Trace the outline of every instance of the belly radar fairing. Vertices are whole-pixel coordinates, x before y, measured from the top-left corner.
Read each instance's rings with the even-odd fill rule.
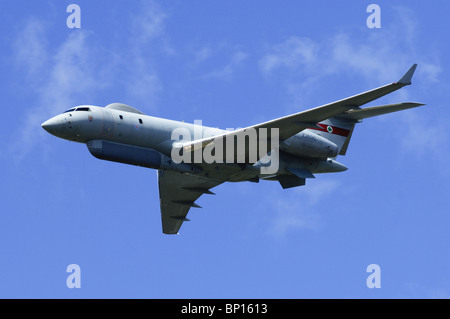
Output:
[[[201,207],[195,202],[202,194],[213,194],[212,188],[225,182],[256,181],[262,180],[277,181],[284,189],[305,185],[307,178],[315,178],[314,174],[346,171],[347,167],[335,160],[340,155],[345,155],[356,124],[367,118],[424,105],[416,102],[408,102],[363,108],[361,106],[410,84],[417,65],[413,65],[399,81],[328,104],[255,125],[231,131],[149,116],[130,106],[119,103],[110,104],[105,107],[86,105],[74,107],[44,122],[42,126],[45,130],[55,136],[68,140],[86,144],[90,154],[100,159],[156,169],[158,173],[162,230],[164,234],[177,234],[191,207]],[[276,169],[268,170],[269,166]]]

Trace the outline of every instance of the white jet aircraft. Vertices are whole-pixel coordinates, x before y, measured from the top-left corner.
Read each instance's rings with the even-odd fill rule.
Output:
[[[191,207],[200,207],[194,202],[203,194],[213,194],[210,189],[224,182],[271,180],[278,181],[284,189],[304,185],[307,178],[314,178],[313,174],[346,171],[346,167],[335,160],[338,155],[345,155],[356,123],[360,123],[362,119],[420,106],[425,104],[411,102],[362,108],[359,107],[410,84],[417,65],[415,63],[399,81],[325,105],[241,129],[229,131],[149,116],[125,104],[113,103],[103,107],[84,105],[72,108],[44,122],[42,126],[47,132],[64,139],[86,144],[92,155],[100,159],[157,169],[160,197],[160,204],[163,234],[177,234]],[[202,155],[202,151],[213,157],[213,162]],[[200,158],[194,155],[200,150]],[[175,161],[174,154],[178,157]]]

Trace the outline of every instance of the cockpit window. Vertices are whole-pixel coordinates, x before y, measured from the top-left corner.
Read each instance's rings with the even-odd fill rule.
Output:
[[[67,110],[64,112],[62,113],[66,113],[71,112],[75,110],[75,108],[70,108],[72,109]]]
[[[91,110],[87,107],[79,107],[75,110],[78,111],[89,111]]]

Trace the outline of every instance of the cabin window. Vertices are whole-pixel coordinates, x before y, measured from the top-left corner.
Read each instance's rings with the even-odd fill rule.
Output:
[[[142,119],[139,119],[139,123],[142,124],[143,124],[143,123]]]
[[[77,111],[89,111],[91,110],[87,107],[80,107],[75,110]]]
[[[119,117],[122,121],[123,120],[123,116],[121,115],[119,115]]]

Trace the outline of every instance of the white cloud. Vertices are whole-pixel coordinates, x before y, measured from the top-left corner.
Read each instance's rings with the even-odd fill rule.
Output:
[[[205,61],[212,56],[213,51],[211,47],[209,46],[203,46],[194,53],[194,63],[197,64],[201,63]]]
[[[202,76],[202,78],[208,78],[227,79],[231,78],[234,73],[241,67],[244,61],[248,58],[248,54],[244,52],[240,51],[238,51],[232,54],[230,62],[228,64],[221,68],[213,71]]]
[[[89,103],[104,89],[114,86],[119,87],[136,101],[151,107],[155,107],[158,94],[162,91],[162,84],[155,67],[155,52],[173,53],[165,37],[164,28],[165,13],[153,2],[146,3],[142,2],[142,9],[138,15],[134,15],[128,22],[131,26],[128,36],[129,45],[122,48],[111,50],[95,40],[95,34],[84,29],[72,30],[62,42],[49,44],[49,35],[44,20],[30,17],[18,33],[13,48],[13,56],[16,66],[23,76],[23,81],[29,85],[29,92],[35,95],[34,104],[27,106],[24,125],[11,136],[15,140],[9,152],[19,160],[27,155],[45,133],[40,126],[43,121],[75,105]],[[155,41],[164,45],[156,46]]]
[[[128,94],[134,97],[134,100],[140,104],[153,109],[156,108],[158,96],[163,89],[163,85],[158,74],[154,57],[157,53],[162,52],[167,55],[175,55],[175,51],[170,45],[165,30],[165,23],[167,15],[156,2],[152,1],[147,2],[141,1],[141,10],[139,15],[132,17],[132,27],[129,36],[129,44],[127,50],[122,53],[121,63],[125,65],[125,75],[123,84],[126,88]]]
[[[395,130],[395,135],[399,138],[401,149],[417,158],[422,158],[426,157],[441,161],[442,163],[447,160],[447,156],[448,152],[441,146],[450,144],[449,135],[446,131],[446,124],[444,119],[430,119],[412,112],[402,112],[399,118],[401,120]],[[428,112],[433,111],[429,109],[437,107],[433,105],[427,105],[422,107]],[[442,171],[448,173],[449,171],[444,164]]]
[[[370,81],[385,82],[395,81],[405,71],[405,67],[409,65],[410,58],[397,46],[393,45],[393,40],[377,35],[371,36],[365,41],[355,41],[349,33],[341,32],[331,37],[316,41],[308,38],[292,36],[284,42],[273,45],[259,61],[260,70],[266,76],[278,72],[284,72],[298,81],[313,78],[315,83],[331,75],[340,73],[355,74]],[[439,69],[429,66],[430,73],[436,73]]]
[[[401,17],[392,32],[369,32],[366,38],[356,37],[350,32],[342,31],[331,36],[316,40],[298,36],[291,36],[286,40],[269,46],[259,61],[260,72],[268,79],[272,77],[277,79],[282,78],[287,93],[292,97],[292,108],[298,109],[299,105],[311,105],[309,98],[312,94],[317,97],[325,81],[343,74],[357,82],[363,81],[372,84],[384,84],[398,80],[412,63],[419,63],[416,76],[420,76],[423,84],[427,86],[435,85],[442,69],[438,56],[435,51],[416,46],[416,22],[410,10],[397,6],[397,14]],[[315,229],[320,227],[320,213],[316,213],[318,204],[325,195],[335,192],[339,184],[321,179],[315,183],[308,181],[306,186],[283,193],[283,200],[267,199],[267,204],[273,206],[276,212],[269,233],[281,237],[296,229]],[[437,156],[442,150],[442,145],[448,145],[449,141],[443,121],[436,120],[429,115],[420,116],[413,112],[404,111],[400,113],[401,125],[393,125],[395,138],[402,147],[406,154],[414,154],[421,156],[428,153]],[[407,101],[412,95],[417,96],[423,88],[416,88],[416,90],[401,90],[396,93],[394,102]]]
[[[303,191],[308,199],[309,205],[315,205],[319,204],[324,197],[333,193],[339,188],[340,183],[336,180],[327,180],[321,179],[323,180],[310,180],[310,184],[308,188]]]
[[[92,58],[90,46],[86,44],[87,33],[82,31],[71,33],[59,47],[53,52],[47,47],[37,44],[47,42],[44,23],[36,19],[31,19],[20,33],[14,46],[16,59],[19,68],[30,70],[25,76],[26,82],[30,82],[36,97],[25,116],[24,125],[17,131],[13,133],[13,138],[19,143],[13,143],[11,151],[19,159],[28,154],[35,143],[36,138],[43,134],[40,124],[45,120],[67,108],[73,106],[78,97],[83,97],[83,101],[96,90],[105,85],[105,81],[99,81],[95,73],[98,68]],[[37,49],[35,53],[28,55],[24,53]]]
[[[336,74],[355,74],[359,78],[367,81],[388,82],[394,81],[405,72],[407,67],[415,63],[419,64],[423,76],[428,80],[435,80],[441,70],[439,61],[431,50],[416,47],[416,40],[417,20],[411,10],[404,7],[398,6],[393,8],[397,13],[399,23],[394,25],[391,30],[386,31],[388,27],[383,26],[383,32],[374,32],[365,30],[364,38],[347,31],[342,31],[328,37],[316,40],[305,37],[293,36],[282,42],[269,46],[266,53],[259,61],[260,71],[266,76],[278,72],[282,72],[294,78],[296,82],[314,78],[314,85],[323,78]]]
[[[288,203],[284,201],[281,201],[275,205],[277,205],[276,215],[272,221],[270,229],[268,230],[268,234],[280,238],[284,238],[289,232],[297,230],[308,229],[316,229],[318,226],[318,214],[311,210],[308,210],[297,205],[298,204]],[[286,201],[290,201],[287,198]]]
[[[395,81],[402,75],[405,70],[405,61],[410,60],[399,50],[397,53],[396,47],[392,45],[391,41],[379,35],[370,36],[367,42],[355,43],[348,34],[340,33],[333,38],[331,56],[331,62],[339,67],[339,72],[351,72],[360,74],[361,77],[371,80],[376,80],[381,83],[386,83]]]
[[[308,38],[301,38],[293,36],[283,42],[275,45],[271,48],[269,53],[264,56],[259,62],[259,66],[263,73],[267,74],[277,69],[282,67],[294,70],[304,66],[314,65],[317,61],[317,44],[312,40]]]
[[[47,44],[47,40],[45,36],[45,26],[43,22],[32,17],[25,25],[21,33],[17,37],[13,46],[15,63],[29,75],[34,76],[43,70],[43,66],[48,63]]]
[[[368,34],[364,37],[358,36],[348,31],[341,31],[331,36],[316,40],[302,37],[293,36],[282,42],[270,46],[259,62],[260,71],[267,79],[271,76],[282,76],[287,93],[292,97],[292,108],[297,109],[299,105],[312,105],[310,98],[320,93],[322,83],[336,77],[352,77],[356,83],[363,81],[375,86],[386,84],[398,80],[411,64],[418,63],[418,68],[413,82],[420,77],[421,86],[398,91],[394,94],[383,99],[387,103],[394,103],[411,100],[427,103],[415,97],[428,90],[435,90],[442,69],[438,51],[431,47],[417,46],[416,36],[419,23],[410,9],[398,5],[395,9],[399,22],[388,31],[389,26],[383,26],[381,32],[364,31]],[[440,145],[449,143],[444,123],[432,125],[435,119],[431,119],[429,113],[419,120],[412,110],[399,113],[403,123],[401,130],[397,130],[395,137],[402,146],[405,152],[423,154],[428,151],[435,153],[439,152]],[[388,117],[379,117],[375,121],[390,121]]]
[[[134,39],[132,40],[141,43],[148,43],[153,40],[160,37],[165,34],[164,22],[167,18],[167,16],[155,1],[141,1],[141,10],[139,15],[133,17],[132,31]]]
[[[307,185],[300,187],[287,190],[283,190],[283,196],[276,196],[269,199],[267,204],[273,207],[271,214],[270,226],[268,230],[268,234],[280,238],[284,238],[289,233],[296,230],[306,230],[304,229],[314,230],[320,228],[320,213],[321,207],[319,207],[320,202],[327,196],[335,193],[339,186],[339,182],[334,180],[320,180],[322,181],[307,180]]]

